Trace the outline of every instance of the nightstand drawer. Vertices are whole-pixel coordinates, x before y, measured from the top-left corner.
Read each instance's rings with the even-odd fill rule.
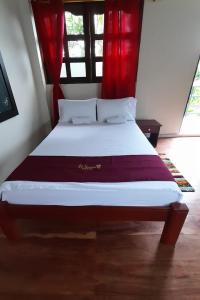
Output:
[[[160,127],[161,126],[153,126],[141,125],[139,126],[142,131],[146,133],[149,133],[147,132],[152,133],[157,133],[159,131]]]

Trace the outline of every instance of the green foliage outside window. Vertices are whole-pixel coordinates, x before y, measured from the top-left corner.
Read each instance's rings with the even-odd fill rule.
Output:
[[[83,16],[78,16],[74,15],[69,12],[66,12],[65,15],[67,30],[67,34],[74,35],[80,35],[84,34],[83,21]]]

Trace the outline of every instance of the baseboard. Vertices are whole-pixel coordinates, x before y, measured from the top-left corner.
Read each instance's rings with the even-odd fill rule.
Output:
[[[200,137],[200,133],[199,135],[195,134],[161,134],[160,133],[159,138],[173,138],[188,137]]]
[[[174,133],[175,134],[172,133],[168,133],[170,134],[161,134],[160,133],[159,138],[174,138],[179,137],[179,135]]]

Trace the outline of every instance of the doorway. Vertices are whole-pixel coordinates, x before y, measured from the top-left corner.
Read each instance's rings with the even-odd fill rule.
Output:
[[[200,136],[200,60],[198,60],[198,62],[193,81],[185,111],[183,120],[180,132],[181,135],[196,135]]]

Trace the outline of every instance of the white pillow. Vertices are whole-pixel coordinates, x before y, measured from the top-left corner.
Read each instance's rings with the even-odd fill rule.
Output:
[[[114,124],[118,124],[125,123],[126,121],[126,117],[123,115],[118,115],[120,116],[115,116],[107,118],[106,121],[107,123]]]
[[[136,114],[136,105],[137,101],[135,98],[131,97],[127,97],[127,98],[107,100],[103,99],[97,99],[97,118],[99,122],[104,122],[109,118],[123,115],[124,116],[126,121],[131,121],[135,120]]]
[[[60,119],[58,120],[61,122],[72,122],[72,118],[77,117],[89,117],[91,120],[91,122],[96,122],[96,100],[94,97],[93,99],[83,100],[70,100],[64,99],[58,100],[59,114]]]
[[[93,122],[90,116],[78,116],[76,117],[72,117],[72,123],[76,125],[86,124],[90,124],[93,123]]]

